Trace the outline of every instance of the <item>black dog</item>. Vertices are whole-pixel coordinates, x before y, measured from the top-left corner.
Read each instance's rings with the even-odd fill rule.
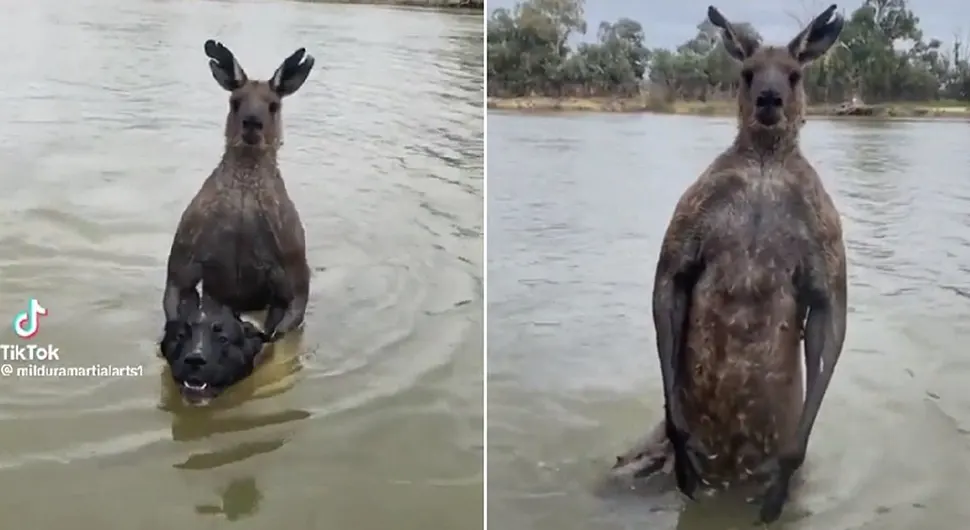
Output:
[[[207,296],[202,296],[202,307],[188,314],[187,318],[167,323],[164,337],[160,344],[161,352],[170,367],[172,376],[185,402],[191,405],[203,406],[229,387],[250,375],[262,359],[261,353],[269,338],[254,325],[241,319],[239,314],[227,307],[217,303]]]

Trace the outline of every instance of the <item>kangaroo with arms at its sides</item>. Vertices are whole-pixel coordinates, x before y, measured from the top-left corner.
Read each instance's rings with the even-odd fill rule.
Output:
[[[791,479],[805,460],[809,437],[844,344],[847,313],[846,256],[839,214],[816,171],[801,152],[798,139],[803,120],[805,95],[801,80],[804,67],[825,54],[837,40],[845,23],[832,4],[785,46],[762,46],[749,36],[741,33],[712,5],[707,16],[721,31],[726,51],[742,65],[738,99],[738,131],[734,141],[683,194],[676,207],[662,243],[653,291],[653,314],[665,402],[665,418],[640,445],[617,459],[616,467],[636,466],[640,475],[654,473],[672,462],[678,489],[691,499],[700,483],[725,485],[753,478],[766,485],[759,518],[766,523],[777,520],[788,498]],[[801,339],[804,343],[805,389],[802,383]]]

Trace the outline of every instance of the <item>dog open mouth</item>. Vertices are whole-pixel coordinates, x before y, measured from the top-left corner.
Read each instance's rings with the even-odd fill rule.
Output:
[[[220,393],[220,389],[207,383],[182,381],[179,386],[179,390],[184,402],[188,405],[195,406],[203,406],[207,405]]]

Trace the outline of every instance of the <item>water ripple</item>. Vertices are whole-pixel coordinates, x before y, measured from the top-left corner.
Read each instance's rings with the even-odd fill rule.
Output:
[[[645,528],[717,529],[750,526],[754,512],[711,503],[693,504],[681,513],[677,499],[624,489],[625,495],[598,495],[605,471],[617,455],[661,417],[661,394],[650,311],[651,273],[672,208],[683,191],[736,132],[732,120],[649,115],[525,116],[489,114],[489,397],[489,505],[491,523],[499,527],[544,529]],[[970,294],[970,239],[967,230],[970,182],[963,173],[970,163],[964,122],[882,122],[809,120],[802,145],[819,170],[842,215],[849,261],[850,309],[847,345],[812,438],[805,486],[790,507],[797,528],[910,528],[917,524],[957,528],[970,513],[957,492],[970,477],[970,402],[964,389],[970,370],[963,345],[970,339],[967,298]],[[926,452],[926,439],[933,439],[934,451]]]
[[[0,22],[0,33],[10,38],[0,51],[13,82],[4,87],[7,126],[0,130],[0,180],[7,190],[0,203],[0,312],[13,316],[30,296],[40,298],[49,309],[40,338],[60,346],[63,365],[138,365],[142,377],[7,379],[1,392],[0,484],[40,484],[62,503],[39,510],[9,508],[33,502],[16,492],[0,504],[14,526],[48,528],[87,522],[100,527],[153,527],[157,506],[167,506],[186,527],[199,527],[195,489],[184,487],[180,473],[193,473],[192,484],[221,483],[224,469],[248,473],[275,502],[262,503],[259,527],[287,523],[304,528],[342,513],[344,526],[426,528],[426,520],[394,517],[345,505],[346,499],[383,497],[388,507],[407,497],[415,513],[480,513],[481,408],[483,204],[482,18],[437,12],[312,3],[80,0],[69,5],[43,0],[23,6]],[[307,228],[309,260],[315,271],[304,337],[278,348],[279,362],[264,366],[223,405],[200,417],[179,408],[156,350],[166,255],[181,211],[219,158],[228,95],[212,81],[201,46],[206,38],[218,38],[231,47],[251,77],[264,78],[293,50],[304,45],[317,63],[304,88],[284,103],[285,140],[280,167]],[[150,484],[150,494],[106,507],[102,498],[121,498]],[[304,493],[332,487],[344,494],[306,502]],[[450,486],[402,495],[402,483]],[[84,517],[88,506],[99,506],[111,524]],[[15,341],[8,330],[1,330],[0,343]],[[353,470],[334,471],[348,461],[359,462]],[[89,494],[89,476],[104,484]],[[273,461],[272,470],[252,466]]]

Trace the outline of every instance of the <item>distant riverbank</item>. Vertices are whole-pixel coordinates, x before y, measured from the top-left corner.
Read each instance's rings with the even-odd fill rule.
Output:
[[[488,97],[487,108],[505,110],[550,112],[554,111],[575,112],[648,112],[673,114],[717,116],[730,116],[736,114],[736,103],[732,100],[724,100],[703,102],[695,101],[658,102],[645,95],[625,98],[556,98],[542,97],[498,98]],[[866,113],[855,114],[860,116],[893,118],[970,118],[970,107],[964,102],[941,101],[916,103],[909,102],[880,104],[865,107]],[[807,114],[814,116],[845,116],[845,111],[840,111],[838,105],[816,105],[808,107]]]
[[[447,8],[477,10],[484,10],[484,0],[319,0],[320,3],[357,4],[385,5],[411,7],[436,8]]]

